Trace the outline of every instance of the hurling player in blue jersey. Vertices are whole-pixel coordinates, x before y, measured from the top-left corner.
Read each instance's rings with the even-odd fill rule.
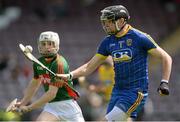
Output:
[[[156,44],[154,40],[147,34],[136,29],[132,27],[127,23],[130,18],[128,11],[124,6],[120,5],[111,6],[107,7],[101,11],[102,15],[100,16],[103,28],[108,35],[108,36],[103,39],[100,44],[98,48],[97,52],[92,59],[85,64],[73,71],[69,74],[59,74],[60,77],[67,78],[75,78],[88,75],[94,71],[108,56],[112,56],[114,64],[115,78],[115,83],[110,101],[108,105],[107,112],[105,119],[109,121],[118,120],[116,121],[126,120],[129,118],[136,118],[138,111],[142,108],[145,103],[148,93],[148,56],[149,54],[157,58],[161,59],[162,63],[162,79],[158,88],[159,95],[169,95],[169,91],[168,82],[170,77],[172,61],[171,57],[160,47]]]

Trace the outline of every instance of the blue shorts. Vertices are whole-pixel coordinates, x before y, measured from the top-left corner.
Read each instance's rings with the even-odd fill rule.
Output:
[[[122,90],[124,91],[119,91],[119,93],[112,93],[111,99],[108,105],[107,111],[107,115],[114,107],[115,106],[116,106],[120,108],[122,110],[130,117],[135,119],[136,118],[138,113],[143,107],[147,98],[148,93],[144,94],[141,92],[136,91]]]

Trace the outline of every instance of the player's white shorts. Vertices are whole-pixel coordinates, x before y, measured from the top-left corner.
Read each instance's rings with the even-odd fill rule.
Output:
[[[43,110],[44,111],[48,112],[54,115],[61,120],[66,121],[80,122],[84,122],[84,118],[83,117],[82,112],[79,106],[75,100],[66,100],[62,101],[49,103],[46,104]]]

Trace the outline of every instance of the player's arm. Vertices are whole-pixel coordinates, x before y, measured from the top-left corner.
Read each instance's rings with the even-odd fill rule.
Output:
[[[45,93],[36,101],[31,104],[32,105],[27,106],[29,110],[29,111],[35,109],[36,109],[44,105],[55,98],[58,90],[58,87],[50,85],[49,88],[49,90]]]
[[[69,74],[58,74],[57,76],[62,78],[67,79],[77,78],[81,76],[86,76],[92,73],[110,54],[109,50],[109,46],[107,45],[109,45],[108,41],[109,43],[109,38],[104,38],[106,39],[102,40],[97,50],[97,53],[85,64],[76,69]]]
[[[161,48],[159,46],[156,48],[154,48],[148,51],[149,55],[150,53],[151,55],[161,59],[162,63],[162,79],[167,80],[169,80],[171,72],[172,60],[171,56]]]
[[[168,95],[169,93],[168,82],[170,77],[172,64],[172,59],[170,55],[161,48],[162,47],[157,46],[157,48],[154,48],[148,51],[148,53],[155,57],[159,58],[160,60],[161,58],[162,64],[162,79],[159,89],[158,87],[158,91],[160,92],[160,94]]]
[[[107,57],[99,54],[95,54],[97,55],[93,55],[95,56],[89,61],[85,64],[76,69],[70,73],[71,76],[69,77],[73,78],[77,78],[81,76],[86,76],[90,74],[104,61]]]
[[[22,112],[26,112],[39,108],[47,103],[51,101],[55,98],[58,91],[58,88],[61,86],[58,86],[58,87],[52,84],[50,84],[49,87],[48,91],[43,94],[40,98],[31,104],[27,106],[21,106],[20,108]],[[51,68],[51,69],[53,72],[62,73],[63,71],[63,66],[61,63],[57,65],[53,65]],[[62,83],[59,81],[60,80],[54,77],[51,77],[51,83],[55,82]],[[61,87],[64,85],[62,84],[61,84],[62,86]]]
[[[30,82],[25,90],[24,95],[24,96],[20,102],[19,104],[22,105],[26,105],[31,99],[37,91],[41,83],[38,81],[38,79],[33,78]]]
[[[36,109],[42,106],[50,101],[55,98],[56,94],[58,90],[59,89],[55,86],[50,85],[49,88],[49,90],[44,94],[43,95],[43,96],[36,101],[31,104],[27,106],[20,106],[19,108],[22,113],[25,113],[30,111],[34,109]]]
[[[89,62],[85,64],[73,71],[71,73],[73,76],[73,78],[77,78],[81,76],[86,76],[90,74],[103,62],[106,58],[98,54],[96,54]]]

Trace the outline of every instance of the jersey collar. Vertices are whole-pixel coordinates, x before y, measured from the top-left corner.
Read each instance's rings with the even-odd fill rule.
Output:
[[[58,54],[57,55],[51,58],[44,58],[45,62],[47,63],[51,63],[52,62],[57,58]]]
[[[119,38],[127,34],[130,29],[132,28],[131,25],[127,24],[128,28],[127,26],[126,30],[124,30],[124,32],[120,35],[116,36],[115,34],[115,37]]]

